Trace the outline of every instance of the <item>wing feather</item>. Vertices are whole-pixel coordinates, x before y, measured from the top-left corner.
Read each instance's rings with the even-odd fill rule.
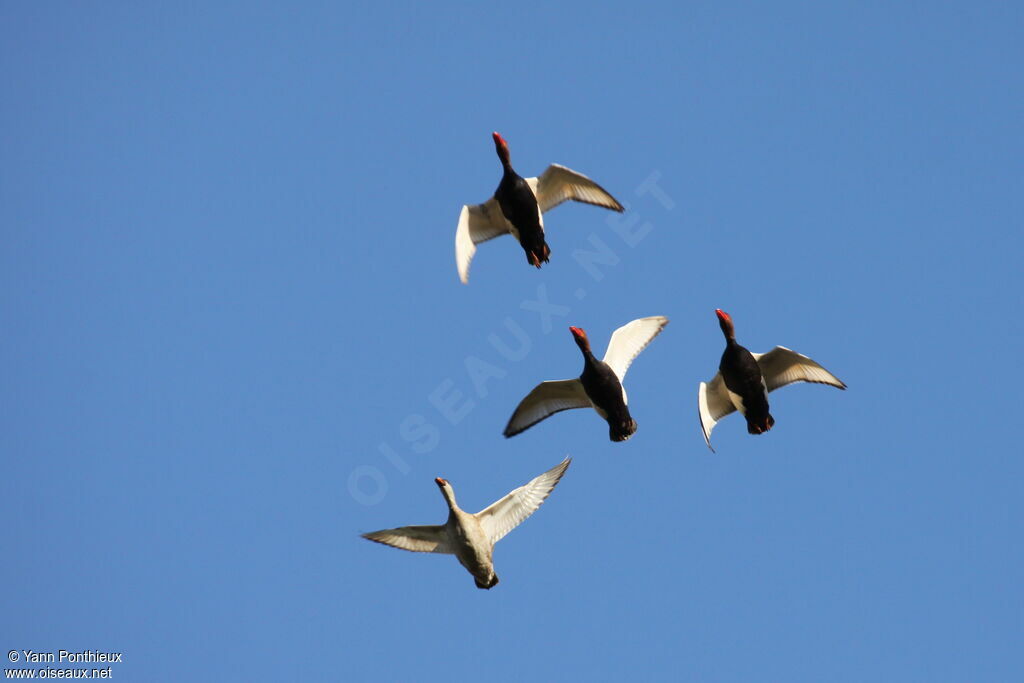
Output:
[[[846,385],[822,366],[808,357],[780,345],[765,354],[753,354],[759,365],[769,392],[795,382],[802,382],[821,383],[845,390]]]
[[[540,507],[560,480],[571,463],[571,458],[567,457],[560,464],[538,476],[525,485],[516,489],[475,515],[492,544],[497,542],[531,515]]]
[[[619,328],[612,334],[603,361],[612,368],[620,382],[624,381],[627,370],[636,357],[662,330],[669,322],[668,318],[661,316],[653,316],[634,320]]]
[[[620,212],[624,211],[624,207],[609,193],[589,178],[564,166],[552,164],[536,179],[535,190],[541,211],[546,212],[567,200],[571,200],[594,205]]]
[[[591,403],[585,392],[579,379],[545,381],[535,387],[520,403],[511,417],[504,431],[504,436],[509,437],[516,435],[552,415],[565,410],[590,407]]]
[[[482,204],[463,206],[460,216],[456,234],[456,260],[459,277],[463,284],[468,284],[469,269],[476,250],[476,245],[508,233],[507,225],[495,199],[493,198]]]
[[[447,534],[444,526],[433,525],[431,526],[409,526],[372,532],[363,534],[363,538],[379,543],[409,551],[454,554],[447,540]]]
[[[721,374],[717,373],[713,379],[708,383],[701,382],[699,386],[698,402],[700,419],[704,437],[709,448],[714,452],[713,448],[710,443],[710,435],[717,422],[724,417],[736,410],[729,397]]]

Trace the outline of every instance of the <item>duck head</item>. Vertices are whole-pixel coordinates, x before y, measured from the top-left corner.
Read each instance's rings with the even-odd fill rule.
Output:
[[[718,318],[720,327],[727,340],[735,338],[734,326],[730,315],[720,309],[716,309],[715,312]]]
[[[436,477],[435,482],[438,486],[447,503],[448,503],[451,508],[455,508],[455,500],[454,491],[451,485],[447,480],[440,477]]]
[[[497,155],[504,165],[506,166],[510,165],[510,153],[508,145],[505,139],[497,132],[493,132],[492,137],[494,141]]]
[[[573,336],[576,343],[582,352],[586,353],[590,352],[590,344],[586,332],[581,328],[570,326],[569,329]]]

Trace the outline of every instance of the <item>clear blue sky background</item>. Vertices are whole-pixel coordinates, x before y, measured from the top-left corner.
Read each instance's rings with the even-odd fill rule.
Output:
[[[294,3],[5,3],[0,8],[0,360],[0,501],[4,531],[0,644],[6,649],[123,651],[118,680],[400,680],[645,679],[711,681],[1020,680],[1022,625],[1021,295],[1024,23],[1020,3],[711,3],[509,5]],[[644,239],[629,247],[599,209],[572,204],[547,215],[552,262],[538,273],[507,237],[479,249],[468,288],[457,281],[452,243],[460,206],[489,198],[501,175],[489,133],[502,131],[523,176],[557,161],[590,175],[627,204]],[[500,434],[517,401],[538,381],[578,375],[582,363],[566,326],[584,326],[600,349],[616,326],[655,313],[673,321],[633,366],[626,384],[640,432],[626,444],[609,443],[606,426],[590,411],[561,414],[509,441]],[[433,477],[450,478],[465,508],[478,509],[569,455],[575,462],[545,507],[497,546],[498,587],[481,592],[452,557],[413,555],[363,541],[359,532],[446,518]],[[850,385],[846,393],[807,384],[773,394],[774,431],[753,438],[735,416],[717,426],[715,456],[705,448],[696,417],[697,383],[714,375],[723,345],[713,308],[732,312],[741,342],[759,352],[781,343],[816,358]],[[503,359],[487,336],[509,340],[507,318],[530,337],[525,358]],[[616,256],[596,280],[572,255],[602,243]],[[540,288],[562,309],[547,329],[529,306]],[[435,390],[470,409],[454,426],[430,401]],[[498,375],[474,386],[466,364]],[[654,175],[665,196],[637,189]]]

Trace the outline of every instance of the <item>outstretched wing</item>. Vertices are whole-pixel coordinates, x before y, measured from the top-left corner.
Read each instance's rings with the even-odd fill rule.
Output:
[[[463,206],[460,216],[456,234],[456,260],[459,276],[463,284],[468,283],[469,267],[476,250],[476,245],[502,235],[508,233],[506,222],[495,199],[493,198],[482,204]]]
[[[825,384],[846,390],[845,384],[819,364],[808,357],[780,345],[765,354],[753,354],[760,368],[769,392],[795,382],[808,382]]]
[[[669,321],[665,316],[653,316],[634,320],[619,328],[613,333],[603,359],[614,371],[620,382],[624,381],[625,374],[634,359],[662,330]]]
[[[477,514],[477,518],[492,544],[501,539],[538,509],[558,483],[572,461],[568,457],[558,465],[535,478],[525,485],[514,490]]]
[[[698,399],[699,416],[705,440],[709,448],[714,452],[713,448],[710,443],[710,436],[716,422],[736,410],[730,399],[721,374],[717,373],[713,379],[708,383],[701,382],[699,386]]]
[[[408,551],[453,554],[453,550],[448,545],[444,526],[409,526],[372,532],[363,534],[363,538],[379,543]]]
[[[611,195],[599,185],[587,177],[568,168],[557,164],[552,164],[537,178],[527,179],[536,194],[538,203],[542,212],[546,212],[567,200],[572,200],[598,206],[620,212],[624,211],[624,207]]]
[[[513,436],[554,414],[565,410],[590,407],[591,403],[585,392],[579,379],[545,381],[538,385],[521,401],[509,421],[503,433],[505,437]]]

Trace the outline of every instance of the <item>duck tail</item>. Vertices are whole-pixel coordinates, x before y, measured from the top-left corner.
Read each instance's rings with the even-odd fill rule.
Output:
[[[539,269],[543,263],[549,262],[550,250],[547,244],[543,243],[541,252],[535,251],[527,251],[527,259],[529,264],[534,266]]]
[[[638,426],[634,419],[631,418],[617,425],[610,425],[609,435],[612,442],[620,442],[628,440],[637,430]]]
[[[748,434],[759,434],[767,432],[774,426],[775,422],[774,418],[769,413],[764,420],[758,421],[748,421]]]
[[[500,582],[497,575],[493,574],[491,579],[487,581],[483,582],[478,578],[474,577],[475,585],[476,583],[477,588],[489,590]]]

